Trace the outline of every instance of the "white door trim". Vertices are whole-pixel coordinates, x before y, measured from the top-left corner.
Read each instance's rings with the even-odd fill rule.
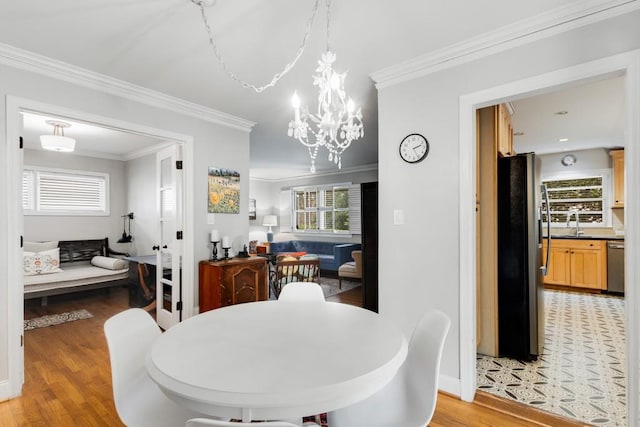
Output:
[[[637,260],[640,249],[640,196],[640,144],[640,51],[632,51],[586,63],[469,94],[460,97],[460,165],[460,213],[459,224],[460,270],[460,370],[461,398],[466,401],[473,401],[476,387],[476,309],[475,274],[476,266],[475,193],[476,189],[475,144],[476,132],[475,109],[506,101],[515,97],[529,96],[574,82],[616,75],[625,75],[626,110],[625,155],[626,168],[625,233],[626,259],[625,268],[626,282],[630,284],[640,283],[640,266]],[[628,286],[625,296],[626,304],[628,381],[627,392],[628,426],[633,427],[640,426],[640,315],[640,290],[635,286]]]
[[[193,232],[194,222],[193,203],[194,199],[193,188],[194,177],[193,158],[193,137],[188,135],[70,109],[14,96],[7,96],[7,157],[6,161],[7,197],[6,210],[8,226],[6,247],[7,259],[7,283],[15,285],[8,287],[8,383],[8,387],[1,389],[0,398],[10,398],[20,395],[24,378],[24,356],[21,338],[23,331],[23,277],[19,267],[21,263],[19,246],[20,236],[24,235],[21,204],[17,202],[21,200],[23,160],[18,144],[21,127],[21,111],[30,111],[50,114],[158,138],[159,143],[173,142],[182,145],[184,174],[183,190],[184,198],[184,226],[183,230],[184,246],[183,261],[185,266],[194,266]],[[193,313],[195,291],[192,286],[185,286],[183,292],[183,318],[191,317]],[[183,273],[183,283],[194,283],[194,268],[184,268]]]

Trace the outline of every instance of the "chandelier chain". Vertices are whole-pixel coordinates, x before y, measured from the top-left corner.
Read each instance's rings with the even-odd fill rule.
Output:
[[[297,51],[293,60],[285,65],[284,68],[273,76],[270,82],[261,86],[257,86],[242,79],[229,69],[220,52],[213,36],[213,32],[206,15],[204,2],[200,0],[190,0],[200,8],[202,19],[208,34],[209,42],[216,57],[229,77],[237,82],[244,88],[248,88],[253,89],[256,93],[261,93],[268,88],[273,86],[294,67],[304,51],[311,31],[312,25],[318,10],[319,0],[315,0],[313,11],[311,16],[308,21],[302,42]],[[330,0],[327,0],[327,8],[328,6]]]
[[[327,46],[326,51],[331,51],[330,44],[330,16],[331,0],[326,0],[326,27],[327,37],[326,44]]]

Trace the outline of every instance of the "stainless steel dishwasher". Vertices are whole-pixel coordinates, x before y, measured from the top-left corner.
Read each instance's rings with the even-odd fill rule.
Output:
[[[624,293],[624,241],[608,241],[607,246],[607,289],[609,292]]]

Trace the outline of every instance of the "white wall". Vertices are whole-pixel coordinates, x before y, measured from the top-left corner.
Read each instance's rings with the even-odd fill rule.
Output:
[[[184,164],[194,170],[193,193],[194,230],[193,248],[195,264],[184,268],[191,268],[195,283],[184,283],[197,289],[197,260],[208,258],[207,194],[207,167],[214,165],[238,170],[241,176],[241,209],[239,215],[216,215],[216,225],[225,231],[233,240],[235,251],[240,241],[246,239],[248,232],[248,208],[247,204],[249,189],[249,133],[245,131],[133,101],[129,98],[114,95],[75,84],[3,65],[0,65],[0,117],[7,118],[6,97],[10,95],[56,106],[75,111],[83,112],[193,137],[193,164]],[[16,286],[15,280],[11,281],[6,258],[10,251],[20,252],[19,238],[0,247],[0,392],[5,392],[8,376],[9,345],[19,341],[19,337],[9,336],[9,331],[16,331],[17,327],[9,329],[8,316],[18,310],[14,305],[10,310],[9,286]],[[0,209],[0,224],[7,224],[12,214],[11,204],[18,204],[21,200],[7,200],[7,194],[18,194],[17,188],[8,188],[8,174],[3,172],[0,176],[0,200],[6,201],[5,208]],[[8,159],[8,144],[17,144],[17,140],[7,141],[7,120],[0,120],[0,159]],[[0,242],[8,242],[9,230],[5,227],[0,227]],[[5,170],[13,170],[16,166],[6,164]]]
[[[568,152],[540,155],[541,163],[541,178],[544,179],[547,177],[569,172],[577,170],[593,170],[612,169],[612,164],[608,149],[600,148],[597,149],[583,150]],[[575,155],[577,160],[575,164],[571,166],[565,166],[561,163],[561,159],[567,154],[571,154]]]
[[[280,201],[280,192],[297,186],[318,185],[349,182],[355,184],[378,181],[378,173],[377,168],[365,171],[340,173],[334,173],[301,177],[296,179],[272,181],[256,180],[251,180],[250,197],[256,199],[257,216],[255,220],[250,221],[250,240],[266,241],[266,235],[267,227],[262,226],[263,215],[272,214],[279,215]],[[280,226],[274,227],[274,242],[290,240],[309,240],[309,236],[287,232],[280,232]],[[361,235],[353,235],[352,237],[312,236],[313,241],[335,241],[339,238],[342,243],[361,243]]]
[[[122,222],[120,216],[125,211],[126,192],[124,162],[116,160],[101,159],[75,155],[70,153],[62,153],[47,151],[26,149],[24,153],[24,164],[30,166],[38,166],[74,170],[105,173],[109,173],[109,197],[110,214],[106,216],[62,216],[40,215],[24,215],[24,238],[28,241],[97,239],[108,237],[110,248],[117,250],[125,250],[127,245],[121,245],[116,243],[121,236]]]
[[[445,345],[441,373],[454,380],[460,378],[459,321],[459,271],[470,266],[460,266],[458,238],[460,155],[459,144],[460,96],[615,54],[640,48],[640,12],[633,13],[562,33],[480,59],[379,90],[379,276],[380,312],[394,320],[408,335],[421,314],[431,308],[441,309],[451,317],[452,326]],[[419,164],[411,165],[402,162],[398,155],[398,145],[404,136],[413,132],[423,133],[431,143],[429,158]],[[405,225],[393,225],[393,209],[405,210]]]

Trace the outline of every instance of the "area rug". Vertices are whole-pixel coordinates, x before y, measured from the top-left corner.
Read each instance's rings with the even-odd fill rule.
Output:
[[[24,321],[24,330],[26,331],[60,324],[94,317],[91,313],[84,309],[57,314],[49,315],[27,320]]]
[[[341,288],[338,287],[339,283],[339,279],[331,278],[320,277],[320,285],[323,291],[325,298],[339,294],[348,291],[357,287],[361,285],[361,282],[357,282],[349,281],[343,279]]]

